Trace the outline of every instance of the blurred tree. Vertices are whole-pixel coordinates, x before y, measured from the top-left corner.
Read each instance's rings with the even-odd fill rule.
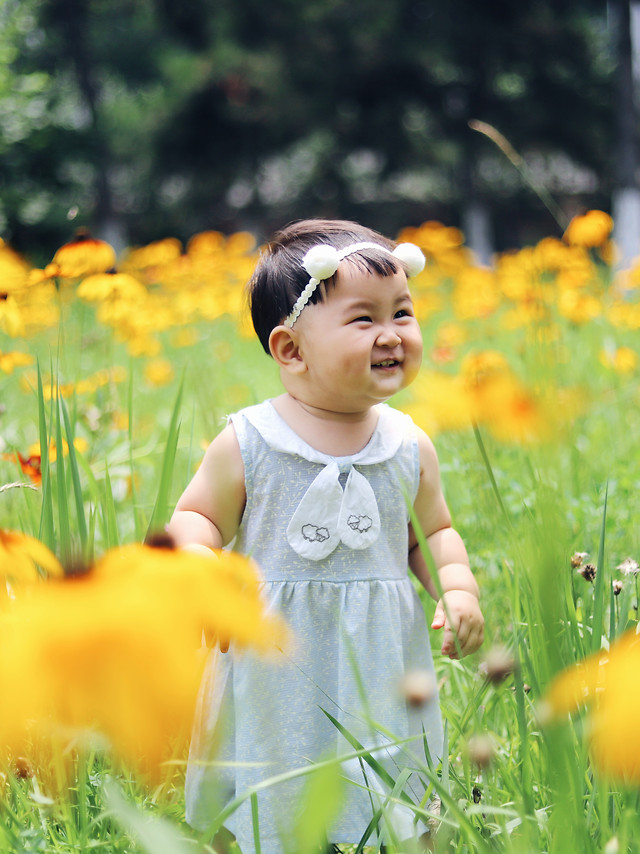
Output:
[[[468,120],[479,119],[497,127],[526,158],[528,173],[563,200],[605,205],[611,188],[613,165],[612,80],[614,67],[602,5],[596,0],[528,0],[479,4],[473,0],[304,0],[181,0],[3,0],[0,48],[8,58],[0,84],[0,116],[10,101],[21,122],[19,133],[0,118],[0,202],[4,236],[32,255],[36,245],[52,249],[81,221],[115,242],[142,242],[169,234],[184,238],[201,229],[251,227],[262,235],[291,218],[312,215],[351,216],[390,233],[433,216],[454,224],[479,222],[489,207],[497,227],[497,245],[515,244],[554,229],[554,222],[519,173],[489,140],[469,129]]]

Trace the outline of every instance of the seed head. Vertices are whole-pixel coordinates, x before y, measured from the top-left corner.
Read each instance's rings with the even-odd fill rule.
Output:
[[[587,563],[577,568],[577,572],[588,582],[592,582],[595,580],[597,569],[595,565],[590,563]]]
[[[435,696],[436,690],[434,675],[427,670],[421,669],[414,669],[406,672],[403,677],[400,684],[400,692],[410,706],[418,708],[425,704]]]
[[[614,596],[618,596],[621,592],[623,588],[623,584],[622,581],[615,579],[617,580],[613,580],[612,585],[613,592]]]
[[[623,562],[616,567],[617,569],[625,575],[637,575],[640,570],[638,563],[633,559],[631,557],[627,557]]]
[[[619,840],[617,836],[613,836],[606,844],[604,850],[605,854],[619,854],[620,848],[620,844]]]
[[[505,647],[500,645],[496,645],[489,649],[484,659],[479,668],[480,672],[485,675],[488,681],[493,684],[499,684],[515,671],[516,667],[516,662],[514,657],[510,651]]]
[[[480,769],[485,769],[490,765],[495,755],[496,750],[494,742],[487,733],[473,736],[468,740],[466,748],[469,759]]]
[[[35,774],[35,769],[33,763],[27,758],[19,755],[14,762],[14,772],[17,778],[22,779],[32,778]]]
[[[577,552],[572,555],[570,561],[572,569],[578,569],[582,565],[585,558],[589,556],[588,552]]]

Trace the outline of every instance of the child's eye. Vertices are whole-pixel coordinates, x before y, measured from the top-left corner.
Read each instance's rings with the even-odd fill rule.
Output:
[[[397,318],[409,317],[413,316],[411,312],[407,309],[402,309],[398,311],[397,311],[394,317]]]
[[[357,323],[355,322],[372,322],[372,318],[369,316],[360,316],[356,318],[351,322]]]

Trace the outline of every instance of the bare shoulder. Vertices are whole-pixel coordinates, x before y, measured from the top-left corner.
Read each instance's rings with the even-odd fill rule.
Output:
[[[180,511],[189,510],[201,513],[217,525],[219,530],[232,536],[239,521],[245,503],[244,466],[238,440],[233,426],[229,423],[209,445],[202,461],[193,478],[179,499],[176,510]]]
[[[421,428],[414,424],[413,428],[417,442],[419,454],[421,481],[425,478],[431,481],[435,475],[439,480],[439,467],[437,451],[432,440]]]
[[[230,421],[217,436],[212,441],[209,445],[206,452],[205,457],[215,458],[219,456],[223,457],[230,455],[233,461],[242,463],[242,459],[239,442],[233,425]]]

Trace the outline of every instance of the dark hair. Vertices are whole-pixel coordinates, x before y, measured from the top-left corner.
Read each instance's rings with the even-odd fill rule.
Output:
[[[271,333],[290,313],[297,299],[309,281],[309,275],[301,264],[307,251],[318,244],[328,244],[339,250],[357,242],[369,242],[378,243],[391,250],[395,249],[396,243],[375,231],[353,222],[340,220],[310,219],[293,223],[278,231],[263,250],[248,286],[249,303],[254,328],[266,353],[270,355],[269,338]],[[386,252],[370,249],[357,252],[345,259],[364,271],[384,276],[394,275],[403,268],[401,263]],[[309,302],[313,304],[323,299],[323,288],[317,287]],[[326,283],[333,284],[333,278]]]

